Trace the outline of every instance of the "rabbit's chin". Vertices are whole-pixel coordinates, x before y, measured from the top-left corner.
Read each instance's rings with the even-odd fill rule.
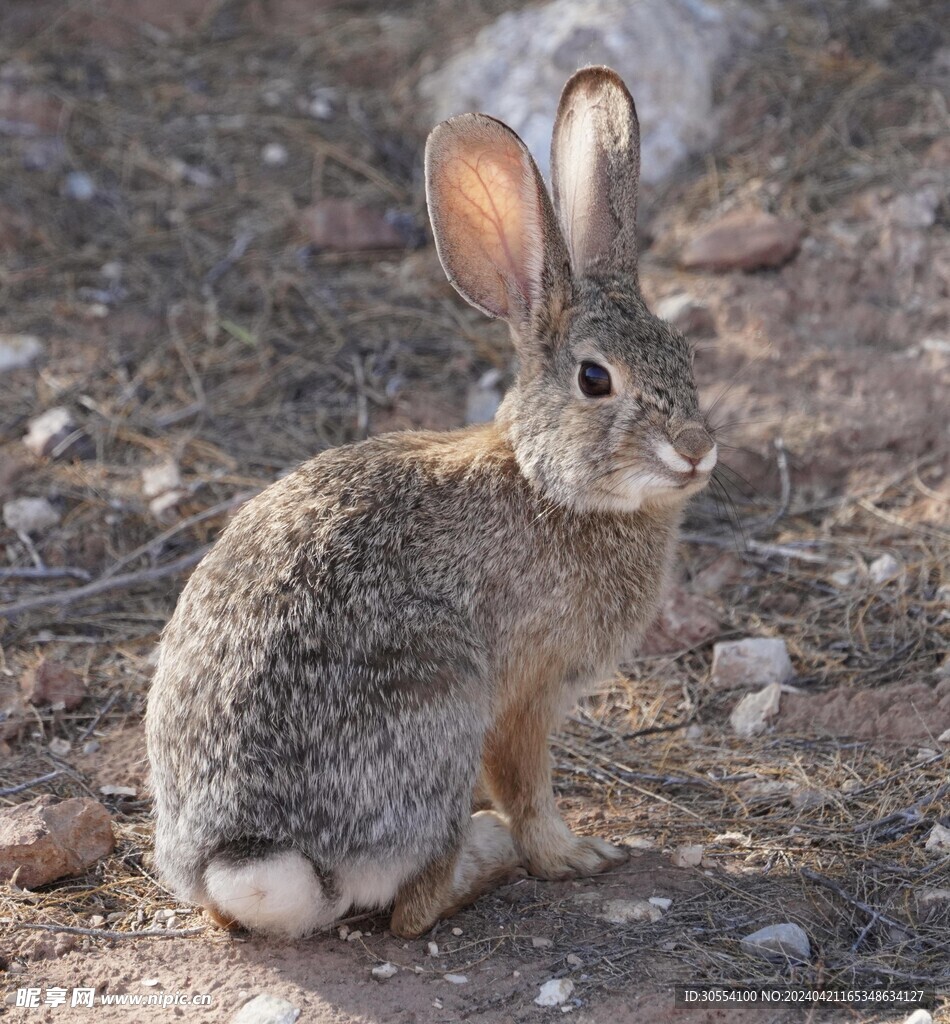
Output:
[[[658,473],[646,470],[628,470],[611,477],[605,484],[592,488],[585,496],[583,503],[587,510],[617,513],[632,513],[653,508],[665,509],[681,507],[708,484],[709,476],[704,474],[690,480],[676,481]]]

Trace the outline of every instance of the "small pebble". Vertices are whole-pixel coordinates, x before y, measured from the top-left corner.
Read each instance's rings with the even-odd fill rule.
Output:
[[[436,957],[439,956],[439,947],[437,943],[431,940],[427,945],[428,956]]]
[[[935,823],[930,833],[925,844],[925,849],[934,851],[941,854],[950,853],[950,829],[938,823]]]
[[[54,407],[29,421],[26,435],[22,438],[24,445],[37,456],[50,456],[77,428],[69,410],[63,407]]]
[[[261,157],[262,161],[266,166],[275,167],[285,166],[289,158],[289,154],[285,146],[279,143],[269,143],[262,148]]]
[[[98,740],[88,740],[83,744],[82,749],[83,754],[92,754],[98,752],[101,746]]]
[[[80,202],[88,202],[96,195],[96,186],[89,176],[81,172],[71,172],[66,176],[63,187],[63,193],[68,198]]]
[[[57,737],[50,741],[48,748],[51,754],[58,757],[65,757],[70,753],[72,746],[68,740]]]
[[[876,584],[882,584],[901,576],[902,566],[895,557],[886,553],[871,563],[868,569],[869,578]]]
[[[452,928],[452,934],[455,936],[460,936],[463,934],[463,930],[458,927]]]
[[[745,953],[770,958],[788,958],[804,962],[810,958],[810,942],[808,936],[799,925],[787,921],[760,929],[740,939],[740,946]]]
[[[343,924],[338,930],[338,935],[341,940],[346,941],[350,931],[349,927]]]
[[[548,948],[553,947],[554,943],[550,938],[542,937],[532,937],[532,946],[535,948]]]
[[[580,967],[584,964],[581,958],[575,954],[570,954],[566,958],[566,962],[571,966],[576,967]]]
[[[542,1006],[556,1006],[566,1002],[574,992],[574,983],[569,979],[561,978],[548,980],[540,988],[539,994],[534,1000],[535,1004]]]
[[[701,864],[705,850],[704,846],[700,844],[694,844],[690,845],[681,845],[673,852],[672,862],[674,866],[684,868],[693,867],[697,867]]]
[[[467,984],[469,980],[467,976],[459,974],[449,973],[443,975],[443,979],[453,985],[462,985]]]
[[[15,335],[1,334],[0,339],[0,373],[29,366],[38,359],[44,350],[43,344],[39,338],[33,335],[23,334]]]
[[[831,574],[830,579],[831,584],[839,589],[848,589],[855,584],[857,577],[856,569],[850,568],[838,570]]]
[[[933,1018],[930,1012],[925,1009],[916,1009],[910,1016],[906,1018],[903,1024],[933,1024]]]
[[[730,725],[739,737],[747,739],[761,734],[767,730],[769,721],[779,712],[782,691],[781,684],[773,682],[756,692],[747,694],[737,703],[730,716]]]
[[[390,979],[398,972],[398,968],[391,963],[386,962],[372,968],[371,974],[378,980],[383,981]]]
[[[668,910],[672,903],[672,899],[664,897],[650,897],[648,902],[662,911]]]
[[[88,922],[90,927],[95,928],[102,928],[106,923],[106,919],[101,915],[92,915]]]
[[[43,532],[58,524],[61,518],[59,513],[46,498],[24,497],[5,502],[3,506],[3,519],[6,526],[18,533],[30,534]]]
[[[432,1003],[433,1007],[440,1010],[443,1008],[443,1004],[441,1000],[435,999]]]
[[[154,498],[167,492],[179,489],[182,485],[182,480],[178,466],[175,462],[168,460],[158,465],[144,468],[141,473],[143,494],[148,498]]]
[[[363,932],[357,929],[357,930],[350,931],[346,938],[346,942],[352,942],[362,938]]]

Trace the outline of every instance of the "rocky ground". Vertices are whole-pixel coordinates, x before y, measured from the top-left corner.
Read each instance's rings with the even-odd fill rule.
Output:
[[[950,827],[947,764],[950,736],[947,399],[950,380],[950,40],[946,5],[934,0],[760,4],[714,76],[715,140],[645,188],[641,203],[646,298],[694,340],[703,395],[722,440],[725,466],[687,524],[677,580],[642,656],[575,710],[552,743],[559,800],[573,828],[630,845],[630,864],[601,878],[555,884],[524,878],[483,899],[417,943],[395,941],[381,917],[348,922],[346,932],[286,945],[215,932],[153,880],[141,719],[156,640],[186,575],[241,502],[314,451],[389,429],[453,426],[490,415],[512,370],[506,334],[460,302],[444,279],[427,232],[421,176],[428,76],[512,6],[497,0],[422,0],[386,10],[353,0],[9,1],[0,7],[0,830],[0,961],[9,1020],[70,1019],[71,1007],[17,1008],[16,989],[96,988],[98,996],[205,995],[211,1004],[167,1006],[174,1017],[227,1021],[259,994],[287,1001],[308,1022],[536,1021],[566,1013],[590,1024],[668,1019],[676,983],[919,985],[941,991],[934,1018],[950,1020]],[[806,1020],[800,1010],[676,1010],[682,1022]],[[909,1009],[816,1011],[813,1020],[905,1021]],[[258,1002],[243,1020],[294,1019]],[[132,1008],[98,1008],[102,1021],[139,1019]]]

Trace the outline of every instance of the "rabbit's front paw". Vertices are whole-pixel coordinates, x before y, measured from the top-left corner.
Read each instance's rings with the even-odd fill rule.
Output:
[[[560,841],[549,847],[541,847],[531,856],[525,856],[526,865],[531,875],[551,880],[596,874],[610,869],[626,861],[630,852],[596,836],[580,837],[568,833],[566,837],[559,837]]]

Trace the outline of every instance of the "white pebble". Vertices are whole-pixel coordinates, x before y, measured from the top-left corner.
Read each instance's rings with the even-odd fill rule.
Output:
[[[668,910],[672,903],[672,899],[664,897],[650,897],[648,902],[662,911]]]
[[[929,1011],[925,1009],[916,1009],[909,1017],[905,1019],[904,1024],[933,1024],[933,1018]]]
[[[457,926],[452,929],[452,934],[457,937],[463,935],[463,930]]]
[[[182,486],[182,480],[178,466],[172,461],[166,461],[158,465],[144,468],[141,473],[143,494],[150,499],[170,491],[178,489]]]
[[[575,954],[569,954],[566,958],[566,962],[570,965],[574,967],[579,967],[583,965],[583,962],[581,958]]]
[[[90,927],[95,928],[100,928],[104,926],[106,922],[105,917],[101,915],[92,915],[88,921]]]
[[[24,497],[5,502],[3,506],[3,517],[6,527],[19,533],[40,533],[60,523],[60,515],[46,498]]]
[[[438,944],[434,941],[430,941],[427,945],[428,956],[437,957],[440,953]]]
[[[755,693],[748,694],[740,700],[730,715],[730,724],[737,735],[747,739],[761,734],[766,731],[769,722],[779,711],[782,689],[776,681]]]
[[[798,924],[784,922],[763,928],[742,938],[740,944],[742,950],[748,954],[758,955],[768,958],[789,958],[806,962],[810,956],[810,944],[808,936]]]
[[[44,348],[40,339],[34,335],[24,334],[12,335],[2,334],[0,338],[0,372],[23,368],[32,364],[43,352]]]
[[[936,822],[931,831],[925,844],[925,849],[934,851],[940,853],[950,853],[950,829]]]
[[[467,976],[459,974],[449,973],[443,975],[444,980],[454,985],[462,985],[467,984],[469,980]]]
[[[289,156],[288,150],[281,143],[269,143],[262,148],[261,157],[262,161],[266,166],[275,167],[279,167],[284,166],[288,162]]]
[[[398,972],[398,968],[391,963],[386,962],[372,968],[371,974],[378,980],[383,981],[390,979]]]
[[[704,846],[700,844],[694,844],[690,845],[681,845],[673,852],[672,862],[675,867],[685,868],[692,867],[698,867],[702,862],[705,850]]]
[[[562,978],[560,979],[552,979],[544,983],[540,988],[539,994],[534,1000],[535,1004],[542,1006],[556,1006],[566,1002],[574,992],[574,984],[570,979]]]
[[[88,202],[96,195],[96,186],[89,176],[81,172],[71,172],[66,177],[63,187],[63,192],[66,197],[79,202]]]
[[[346,937],[346,942],[353,942],[361,938],[363,934],[361,930],[356,929],[350,932]]]
[[[870,564],[868,571],[871,581],[877,584],[882,584],[901,576],[902,566],[895,557],[886,553]]]

